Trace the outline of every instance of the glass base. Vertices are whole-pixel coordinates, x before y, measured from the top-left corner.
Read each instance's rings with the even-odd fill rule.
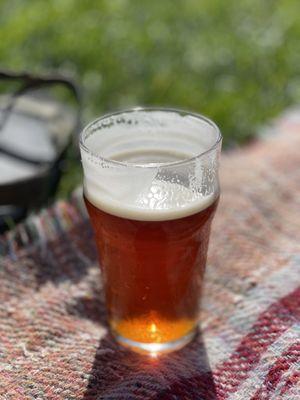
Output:
[[[117,334],[117,333],[113,332],[114,338],[115,336],[116,341],[125,347],[129,348],[137,353],[148,354],[153,357],[156,357],[157,355],[172,352],[180,349],[190,342],[194,337],[196,333],[197,329],[194,329],[184,336],[176,340],[167,342],[159,343],[145,343],[134,341]]]

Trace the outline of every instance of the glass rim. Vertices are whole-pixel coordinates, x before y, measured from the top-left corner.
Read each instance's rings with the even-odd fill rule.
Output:
[[[208,154],[216,149],[222,141],[223,137],[219,128],[212,120],[198,113],[176,108],[160,107],[142,107],[138,106],[133,108],[124,109],[111,113],[107,113],[95,119],[86,125],[81,131],[79,137],[79,147],[98,161],[101,160],[106,163],[118,166],[137,168],[155,168],[181,165],[192,162]],[[128,114],[139,111],[150,112],[160,111],[168,113],[173,112],[183,116],[190,116],[208,124],[213,128],[217,136],[215,141],[208,149],[193,156],[179,161],[155,163],[135,163],[123,161],[119,161],[104,157],[90,150],[84,142],[84,134],[90,130],[94,125],[107,118],[111,117],[115,117],[124,113]]]

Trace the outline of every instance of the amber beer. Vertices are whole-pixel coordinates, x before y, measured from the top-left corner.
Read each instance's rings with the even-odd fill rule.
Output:
[[[205,208],[194,214],[181,218],[179,210],[176,219],[161,221],[143,221],[124,218],[112,215],[98,208],[85,198],[86,205],[94,230],[105,284],[107,307],[111,327],[118,336],[140,343],[166,343],[177,340],[191,333],[194,329],[198,321],[199,311],[199,300],[207,252],[211,222],[217,206],[217,198]]]
[[[214,123],[201,116],[178,110],[150,109],[132,109],[103,117],[88,125],[81,134],[80,146],[84,176],[84,198],[94,231],[98,250],[110,327],[116,339],[121,343],[137,351],[164,352],[179,348],[191,340],[198,324],[200,296],[206,260],[211,222],[217,206],[219,196],[218,157],[221,145],[221,135]]]

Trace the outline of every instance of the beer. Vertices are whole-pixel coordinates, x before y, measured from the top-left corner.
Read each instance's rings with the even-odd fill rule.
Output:
[[[211,223],[217,204],[217,199],[202,210],[202,203],[198,203],[199,211],[191,215],[181,217],[181,210],[171,210],[176,218],[156,221],[149,219],[149,215],[145,215],[146,220],[135,220],[113,215],[98,208],[85,197],[86,204],[94,229],[105,286],[107,307],[110,325],[117,335],[135,342],[146,343],[166,343],[177,340],[191,333],[197,324],[198,320],[200,294],[205,264]]]
[[[98,249],[109,322],[112,331],[118,341],[138,351],[157,352],[172,350],[181,347],[191,339],[198,323],[200,294],[205,266],[211,223],[218,203],[219,187],[217,170],[221,136],[216,126],[210,121],[200,116],[190,114],[183,111],[150,109],[146,110],[129,110],[98,119],[82,132],[80,144],[84,176],[84,198],[93,228]]]

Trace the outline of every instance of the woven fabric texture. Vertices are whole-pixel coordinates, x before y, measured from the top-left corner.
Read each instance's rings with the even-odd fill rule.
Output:
[[[300,113],[293,111],[282,116],[261,138],[244,148],[223,155],[221,172],[222,194],[220,204],[214,221],[205,280],[200,331],[196,339],[182,350],[154,359],[132,353],[116,344],[108,333],[101,287],[101,278],[91,229],[80,196],[75,194],[70,202],[61,202],[33,217],[0,240],[1,265],[0,274],[0,400],[37,399],[62,400],[80,399],[133,400],[137,399],[186,400],[249,400],[295,400],[300,398],[300,252],[299,240],[300,204]]]

